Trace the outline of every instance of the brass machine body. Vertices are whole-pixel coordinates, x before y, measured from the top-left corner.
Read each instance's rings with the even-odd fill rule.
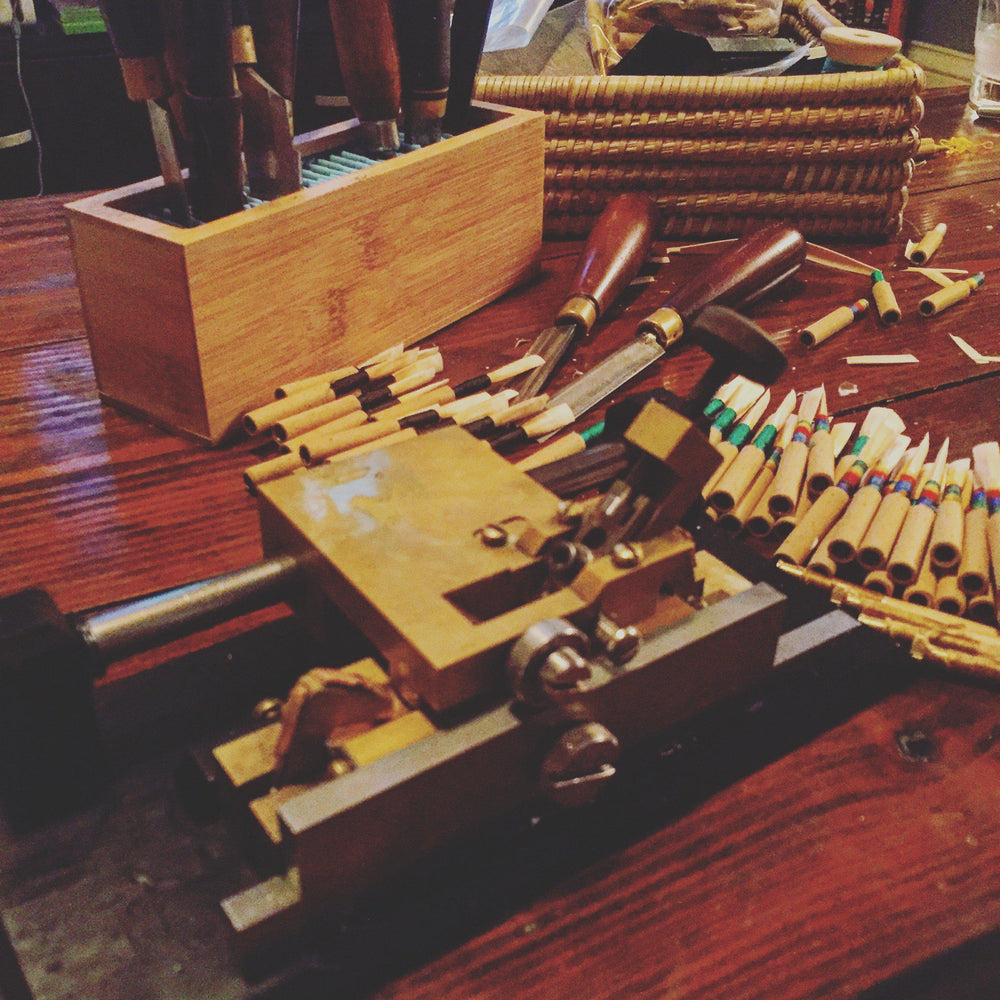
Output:
[[[664,728],[763,678],[772,668],[782,612],[781,596],[763,584],[698,610],[693,540],[674,523],[719,461],[717,453],[685,418],[654,402],[627,431],[641,475],[624,477],[603,497],[568,508],[559,498],[460,428],[446,428],[373,453],[306,470],[261,486],[259,500],[265,552],[297,561],[311,586],[297,587],[292,606],[323,636],[335,605],[376,645],[395,690],[409,709],[368,731],[327,745],[338,765],[314,781],[282,787],[279,749],[290,737],[279,721],[214,750],[233,801],[242,799],[274,846],[285,870],[222,903],[241,948],[250,952],[290,933],[313,915],[355,898],[440,843],[510,811],[542,792],[561,805],[589,801],[614,772],[617,754],[645,744]],[[561,548],[585,554],[561,582],[550,555]],[[360,662],[350,683],[380,686],[385,677],[371,660]],[[614,542],[590,549],[578,537],[598,529]]]

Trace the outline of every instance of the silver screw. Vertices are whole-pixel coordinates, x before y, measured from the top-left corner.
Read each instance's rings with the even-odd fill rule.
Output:
[[[634,568],[642,562],[643,556],[642,550],[638,545],[631,543],[616,543],[613,548],[611,554],[612,561],[615,566],[621,569],[627,569]]]
[[[580,683],[590,678],[592,672],[587,662],[576,650],[569,646],[563,646],[551,652],[540,667],[538,675],[543,689],[551,695],[576,689]]]
[[[508,675],[514,695],[521,702],[536,708],[546,707],[558,696],[574,690],[590,676],[590,668],[585,658],[589,643],[586,635],[573,625],[562,619],[545,619],[533,624],[515,642],[508,655]]]
[[[561,735],[544,759],[541,771],[541,786],[544,794],[559,805],[570,807],[580,806],[592,802],[616,773],[615,765],[619,755],[619,745],[615,736],[600,723],[592,722],[574,727]]]
[[[594,637],[611,660],[617,664],[625,663],[637,653],[641,643],[641,635],[634,625],[620,626],[605,615],[600,615],[595,626]]]

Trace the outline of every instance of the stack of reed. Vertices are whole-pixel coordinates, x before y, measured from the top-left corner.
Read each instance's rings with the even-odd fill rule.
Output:
[[[945,440],[929,463],[929,435],[912,447],[901,420],[892,410],[877,407],[868,412],[848,453],[835,461],[852,435],[854,424],[830,424],[822,388],[804,394],[795,414],[794,393],[768,418],[755,438],[739,448],[704,491],[709,513],[724,528],[734,533],[744,530],[772,549],[774,559],[805,566],[817,573],[857,583],[871,591],[991,624],[996,621],[1000,557],[1000,448],[995,441],[975,446],[972,457],[949,459],[949,442]]]
[[[387,446],[416,435],[420,430],[449,423],[458,423],[502,453],[563,428],[573,419],[567,407],[549,408],[547,394],[513,402],[518,392],[508,387],[492,393],[487,390],[506,384],[542,364],[542,357],[530,355],[454,386],[445,378],[438,378],[444,367],[438,348],[405,348],[397,345],[355,366],[347,366],[276,387],[274,401],[245,414],[243,425],[248,435],[271,434],[276,454],[244,470],[244,482],[252,493],[260,484],[323,463]]]

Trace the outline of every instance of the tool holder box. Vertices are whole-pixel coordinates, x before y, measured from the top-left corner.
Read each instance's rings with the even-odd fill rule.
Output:
[[[455,137],[192,228],[181,228],[152,217],[163,200],[163,183],[157,178],[75,201],[66,205],[77,276],[101,399],[176,432],[216,444],[231,431],[246,410],[266,402],[276,384],[364,358],[400,341],[411,344],[481,307],[528,277],[536,268],[542,233],[544,117],[536,112],[477,103],[473,129]],[[357,135],[356,121],[320,129],[295,139],[302,157],[347,146]]]

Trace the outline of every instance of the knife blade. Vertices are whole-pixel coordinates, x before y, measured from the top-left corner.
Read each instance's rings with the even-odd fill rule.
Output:
[[[191,199],[197,218],[207,221],[238,212],[243,209],[242,103],[235,81],[232,42],[232,0],[183,0],[182,11],[185,64],[184,71],[188,123],[192,134]]]
[[[246,0],[233,0],[233,51],[237,85],[242,98],[243,126],[243,153],[250,193],[266,200],[301,189],[301,159],[293,144],[292,104],[257,71],[258,54],[256,34],[251,23],[249,6]]]
[[[146,101],[156,151],[164,183],[168,206],[173,220],[189,227],[194,222],[185,186],[170,113],[165,105],[173,90],[164,60],[164,34],[157,5],[135,0],[101,0],[100,9],[121,67],[128,97],[135,102]]]
[[[400,147],[397,120],[401,98],[401,88],[398,51],[388,0],[329,0],[329,9],[341,73],[348,101],[360,123],[365,144],[373,155],[384,157],[394,155]]]
[[[450,0],[393,0],[393,16],[399,50],[403,115],[406,138],[412,144],[423,146],[440,140],[450,78]]]
[[[718,256],[694,278],[668,297],[661,307],[640,323],[633,341],[619,349],[569,386],[554,395],[550,405],[568,404],[577,419],[665,355],[670,346],[676,342],[705,306],[712,304],[734,307],[746,305],[758,299],[797,270],[805,258],[805,242],[798,230],[775,224],[741,240]],[[770,361],[770,352],[763,352],[762,367]],[[747,373],[755,381],[762,380]]]
[[[588,238],[574,278],[572,293],[558,312],[555,324],[540,334],[527,353],[541,355],[545,360],[543,365],[531,372],[519,390],[524,396],[537,395],[547,383],[574,340],[588,332],[630,283],[647,257],[658,223],[658,210],[653,199],[643,192],[628,192],[614,197],[599,216]]]

